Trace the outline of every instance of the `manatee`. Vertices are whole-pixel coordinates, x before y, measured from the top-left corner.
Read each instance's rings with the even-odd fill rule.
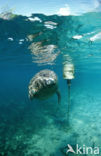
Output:
[[[42,70],[35,75],[31,80],[29,84],[29,88],[28,86],[29,92],[29,97],[31,100],[35,98],[42,100],[47,99],[52,96],[52,95],[56,93],[58,98],[58,103],[60,103],[61,97],[60,93],[58,89],[58,80],[57,76],[54,71],[46,69],[44,70]]]

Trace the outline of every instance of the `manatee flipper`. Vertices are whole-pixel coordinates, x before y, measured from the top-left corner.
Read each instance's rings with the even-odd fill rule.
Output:
[[[61,95],[58,89],[56,92],[56,93],[58,97],[58,104],[60,104],[61,100]]]

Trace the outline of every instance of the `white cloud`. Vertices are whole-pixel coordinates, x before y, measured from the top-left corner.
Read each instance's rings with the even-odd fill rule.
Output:
[[[92,0],[94,1],[90,0],[88,4],[84,3],[83,5],[81,2],[81,8],[80,6],[81,10],[82,13],[91,12],[95,11],[99,6],[100,4],[98,0]]]
[[[94,0],[94,6],[95,8],[99,7],[100,4],[98,0]]]
[[[70,8],[68,4],[66,4],[64,8],[60,8],[58,14],[61,15],[66,16],[70,15]]]
[[[84,13],[91,12],[95,11],[100,5],[100,2],[101,0],[89,0],[89,3],[82,2],[86,0],[82,0],[81,4],[79,1],[77,4],[76,0],[73,4],[71,3],[70,5],[66,4],[65,5],[65,6],[59,9],[58,14],[61,15],[65,16],[72,15],[80,15]],[[79,10],[78,8],[79,5]]]

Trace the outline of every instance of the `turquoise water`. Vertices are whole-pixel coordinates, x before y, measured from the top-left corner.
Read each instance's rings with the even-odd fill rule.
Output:
[[[88,13],[81,16],[66,16],[68,17],[54,15],[52,16],[46,16],[42,14],[33,14],[30,18],[23,16],[10,16],[5,15],[0,20],[0,156],[62,156],[66,155],[67,145],[68,144],[72,145],[75,150],[76,144],[82,146],[84,145],[92,148],[97,147],[101,148],[101,120],[100,122],[101,114],[101,94],[100,96],[101,88],[101,17],[101,13],[93,12],[92,13]],[[61,104],[59,107],[57,100],[57,96],[55,95],[48,99],[43,101],[37,100],[30,101],[28,97],[28,87],[30,79],[38,72],[43,69],[50,69],[56,72],[59,80],[59,89],[61,93]],[[71,102],[69,116],[68,115],[68,88],[66,80],[63,79],[63,64],[66,54],[68,58],[66,62],[74,64],[75,68],[75,78],[71,82]]]

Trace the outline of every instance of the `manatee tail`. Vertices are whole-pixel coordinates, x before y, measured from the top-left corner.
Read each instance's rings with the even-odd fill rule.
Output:
[[[58,97],[58,104],[62,103],[61,102],[61,95],[58,89],[56,92],[56,93]]]

